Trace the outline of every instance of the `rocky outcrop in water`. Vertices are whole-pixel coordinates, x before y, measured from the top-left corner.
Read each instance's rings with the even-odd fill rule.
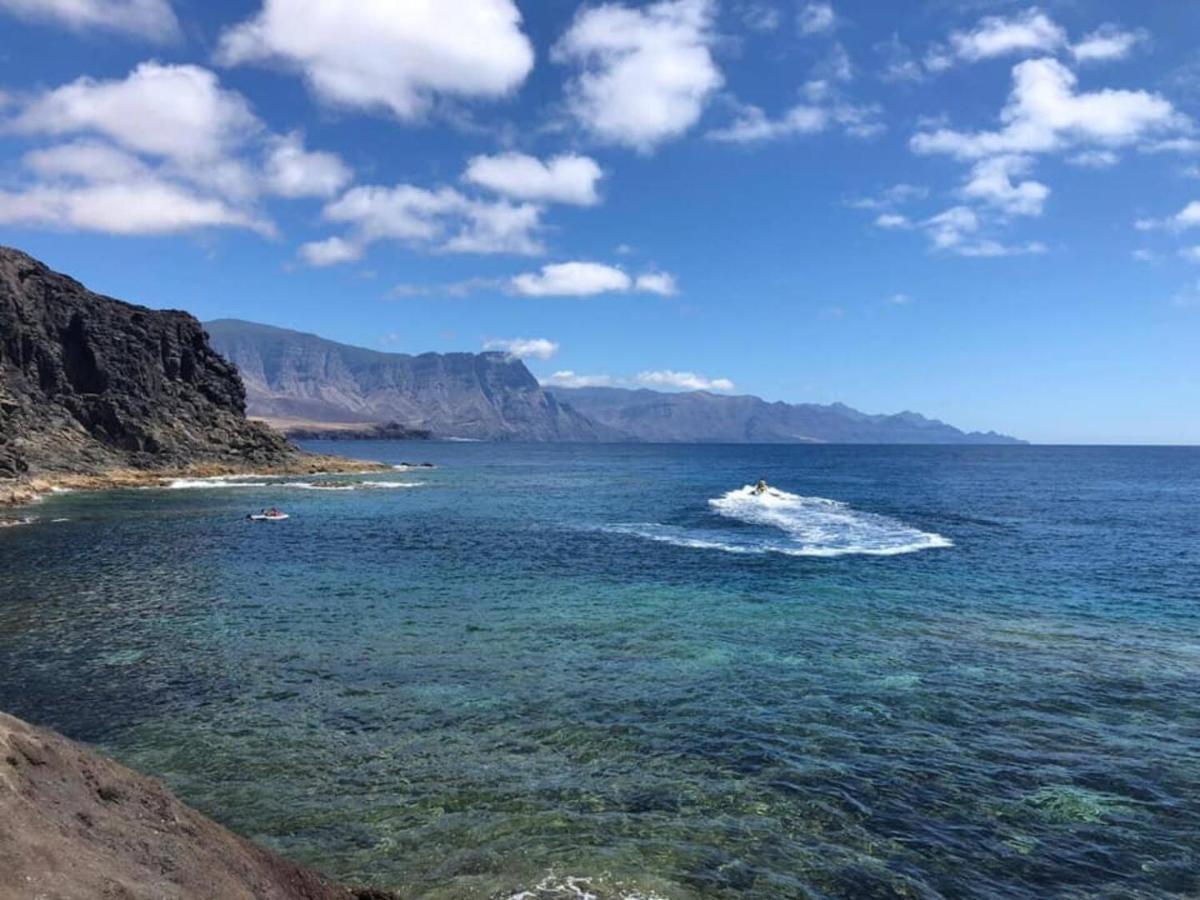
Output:
[[[0,900],[98,900],[102,898],[129,900],[387,900],[393,896],[386,892],[345,888],[238,836],[178,801],[160,782],[138,774],[59,735],[0,713]]]
[[[212,348],[198,320],[184,312],[151,310],[99,295],[18,250],[0,247],[0,480],[62,472],[97,473],[116,468],[181,468],[202,463],[230,463],[248,467],[280,465],[299,453],[281,435],[245,419],[245,391],[235,368]]]
[[[301,332],[235,320],[219,320],[205,324],[215,347],[237,365],[247,389],[250,414],[268,419],[334,423],[396,422],[409,429],[429,431],[435,437],[492,440],[561,441],[592,441],[601,438],[603,430],[544,390],[522,362],[502,353],[429,353],[414,355],[381,352],[342,344]]]

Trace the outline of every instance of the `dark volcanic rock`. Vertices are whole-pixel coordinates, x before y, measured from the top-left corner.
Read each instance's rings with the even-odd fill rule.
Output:
[[[389,900],[390,892],[347,889],[234,834],[180,802],[157,781],[138,774],[51,731],[38,729],[0,712],[0,900],[97,900],[102,897],[136,900]]]
[[[396,422],[410,429],[430,431],[434,436],[490,440],[585,441],[598,440],[604,431],[544,390],[522,362],[501,353],[428,353],[417,355],[381,352],[338,343],[309,334],[237,320],[220,320],[205,324],[215,347],[237,365],[247,388],[250,414],[267,418],[336,423]]]
[[[188,313],[150,310],[98,295],[19,251],[0,247],[0,478],[56,472],[93,473],[120,467],[170,468],[207,463],[278,465],[298,453],[282,436],[245,419],[245,391],[235,368],[212,348],[200,323]]]

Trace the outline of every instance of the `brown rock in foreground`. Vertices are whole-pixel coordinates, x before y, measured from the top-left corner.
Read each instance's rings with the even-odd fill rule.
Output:
[[[197,898],[228,900],[388,900],[387,892],[347,889],[242,838],[181,803],[158,781],[138,774],[59,735],[0,713],[0,900],[179,900]]]

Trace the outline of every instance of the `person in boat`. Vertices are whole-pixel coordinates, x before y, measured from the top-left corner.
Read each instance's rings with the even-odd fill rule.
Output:
[[[765,479],[760,479],[754,487],[753,492],[755,496],[760,496],[766,493],[770,489]]]

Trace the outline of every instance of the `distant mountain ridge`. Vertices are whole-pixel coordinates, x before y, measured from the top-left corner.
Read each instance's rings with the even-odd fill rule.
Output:
[[[238,367],[246,387],[248,413],[254,416],[290,423],[306,431],[321,423],[368,426],[381,423],[432,433],[433,437],[541,441],[621,441],[699,443],[883,443],[1006,444],[1021,442],[997,433],[966,432],[913,412],[873,416],[836,403],[831,405],[771,403],[750,395],[732,396],[702,392],[674,393],[616,388],[565,388],[541,386],[521,361],[502,353],[401,354],[377,351],[334,342],[312,334],[227,318],[204,324],[214,347]]]
[[[603,438],[603,430],[544,390],[522,362],[502,353],[426,353],[418,355],[382,352],[339,343],[316,335],[227,318],[204,324],[214,346],[239,369],[246,388],[248,414],[262,418],[320,423],[396,423],[443,438],[543,441],[594,441]]]
[[[1019,444],[1023,441],[993,432],[966,432],[944,423],[909,411],[888,415],[866,414],[840,403],[828,405],[769,402],[752,395],[720,395],[707,392],[667,393],[649,390],[602,387],[580,388],[551,387],[548,391],[593,421],[632,440],[652,442],[711,443],[836,443]]]

